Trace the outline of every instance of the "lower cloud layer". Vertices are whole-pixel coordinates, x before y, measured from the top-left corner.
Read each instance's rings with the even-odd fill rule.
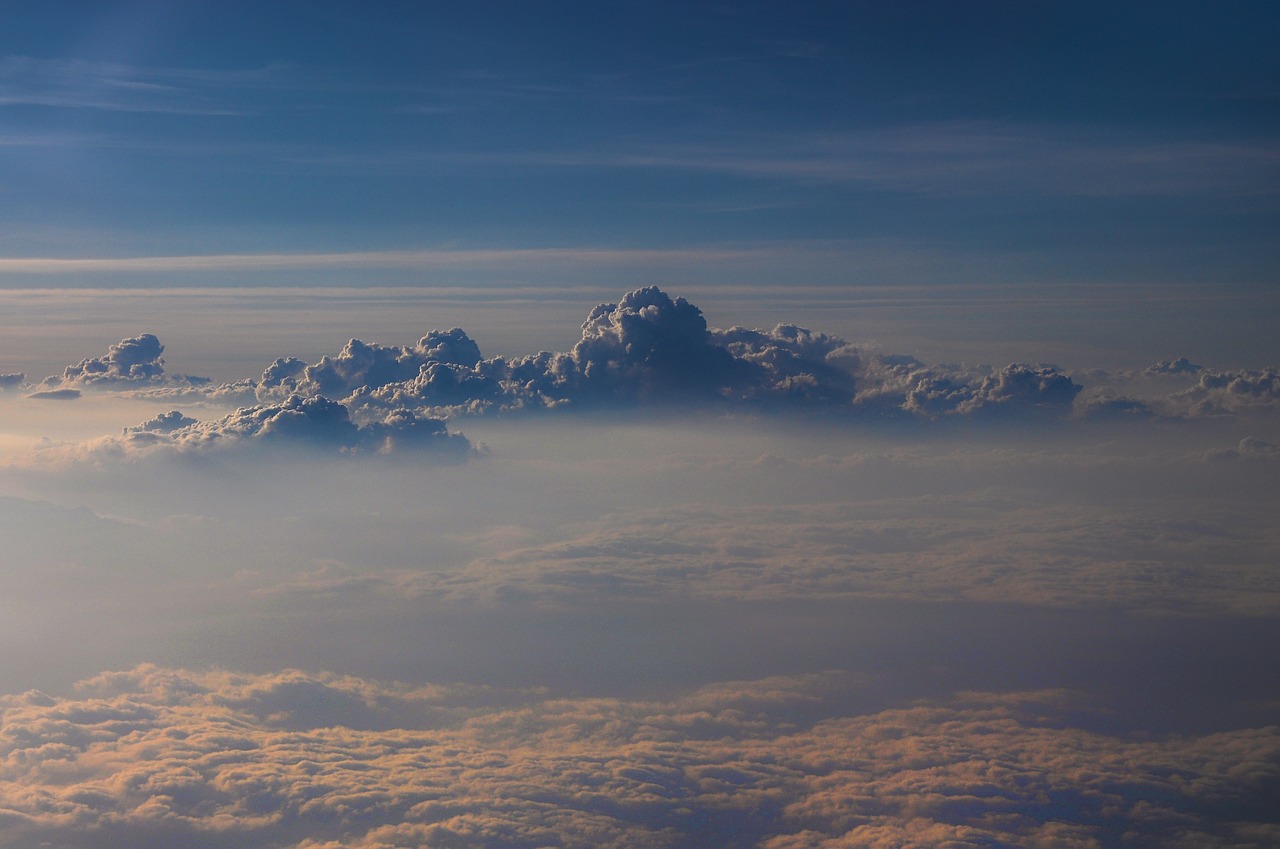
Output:
[[[469,686],[400,688],[356,678],[288,672],[262,675],[209,674],[144,666],[83,681],[73,699],[33,692],[4,699],[0,757],[0,846],[128,847],[371,847],[698,846],[826,847],[989,846],[1268,846],[1280,839],[1280,731],[1273,727],[1156,739],[1110,735],[1082,696],[1066,692],[972,693],[865,714],[847,711],[847,698],[862,682],[837,673],[718,684],[664,700],[550,698],[544,693]]]

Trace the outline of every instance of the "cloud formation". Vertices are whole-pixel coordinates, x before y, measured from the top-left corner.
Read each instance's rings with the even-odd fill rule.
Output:
[[[310,363],[289,355],[273,360],[257,378],[216,385],[206,379],[165,373],[161,342],[151,333],[123,340],[101,357],[86,359],[45,380],[33,398],[73,398],[80,390],[109,389],[147,400],[242,406],[236,414],[171,431],[145,426],[130,429],[126,442],[191,447],[232,437],[273,442],[286,439],[364,451],[431,443],[432,422],[452,417],[556,411],[687,410],[820,416],[835,421],[1020,423],[1161,421],[1270,415],[1280,404],[1280,374],[1275,370],[1219,372],[1177,357],[1140,370],[1084,373],[1095,382],[1089,389],[1055,365],[1016,363],[1005,366],[924,363],[909,354],[870,354],[837,337],[784,323],[770,330],[710,327],[698,307],[651,285],[594,308],[583,322],[579,341],[568,351],[485,358],[478,344],[461,328],[429,332],[412,345],[384,345],[352,339],[338,352]],[[0,380],[0,388],[21,384],[21,374]]]
[[[73,699],[32,692],[3,698],[0,756],[0,846],[17,849],[46,842],[70,848],[273,845],[296,849],[438,845],[478,847],[842,847],[846,846],[993,845],[1099,847],[1120,838],[1135,846],[1263,845],[1280,834],[1272,801],[1280,778],[1280,731],[1264,728],[1150,740],[1089,731],[1089,711],[1067,692],[967,693],[943,702],[858,714],[840,706],[858,680],[835,674],[717,684],[665,701],[588,698],[564,699],[470,687],[391,687],[356,678],[297,672],[244,675],[142,666],[85,680]]]
[[[767,411],[787,409],[855,415],[872,410],[934,419],[947,416],[1065,417],[1082,387],[1054,367],[1014,364],[1000,370],[926,367],[910,357],[885,357],[867,363],[856,347],[839,338],[792,325],[779,325],[770,330],[709,327],[700,309],[685,300],[650,286],[593,309],[583,324],[581,338],[570,351],[511,358],[482,358],[478,345],[459,329],[432,333],[412,347],[389,347],[352,340],[339,354],[309,365],[292,358],[276,359],[256,386],[263,401],[288,393],[340,397],[356,418],[397,408],[422,408],[429,415],[440,416],[571,408],[588,410],[676,404]]]
[[[1269,368],[1261,370],[1239,370],[1231,372],[1201,370],[1196,385],[1172,396],[1175,400],[1186,405],[1191,414],[1208,416],[1263,412],[1273,412],[1280,409],[1280,369]]]
[[[417,376],[406,381],[366,381],[349,399],[355,408],[415,404],[453,414],[563,408],[598,409],[622,406],[678,404],[719,405],[729,403],[767,405],[776,402],[847,403],[853,399],[856,378],[844,366],[857,363],[856,355],[842,341],[786,325],[772,331],[710,330],[700,310],[683,298],[672,298],[655,286],[630,292],[617,303],[603,304],[593,309],[582,326],[581,340],[569,351],[514,358],[480,359],[478,348],[455,329],[467,358],[434,356],[420,366]]]
[[[41,384],[49,389],[64,388],[96,388],[113,389],[171,385],[203,386],[210,382],[207,378],[166,374],[162,356],[165,347],[154,334],[145,333],[136,337],[128,338],[110,346],[105,356],[86,358],[77,364],[66,366],[62,375],[49,377]]]
[[[244,445],[315,447],[341,452],[368,452],[385,453],[401,449],[427,449],[464,457],[471,447],[464,436],[449,433],[443,421],[421,417],[410,409],[393,409],[381,419],[358,425],[352,421],[345,406],[322,396],[303,397],[294,393],[278,404],[265,404],[241,409],[218,420],[198,421],[175,410],[160,415],[138,426],[126,429],[123,436],[106,443],[110,447],[146,451],[161,448],[189,451]]]

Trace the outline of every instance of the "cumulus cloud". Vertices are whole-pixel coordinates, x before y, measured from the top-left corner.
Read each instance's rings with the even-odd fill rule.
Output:
[[[1123,833],[1132,845],[1225,846],[1276,833],[1273,799],[1280,779],[1280,731],[1269,727],[1163,739],[1136,739],[1088,730],[1088,710],[1068,692],[962,693],[949,700],[860,714],[842,709],[839,694],[859,685],[847,676],[814,675],[719,684],[666,700],[562,698],[441,686],[388,686],[357,678],[297,672],[247,675],[142,667],[88,679],[70,699],[33,692],[3,698],[0,746],[0,846],[133,847],[270,845],[298,849],[435,845],[486,847],[671,847],[743,845],[803,847],[939,845],[1101,846]]]
[[[683,298],[672,298],[655,286],[630,292],[617,303],[597,306],[583,323],[581,339],[570,351],[509,359],[437,360],[422,365],[414,380],[363,386],[352,398],[357,407],[415,403],[458,413],[574,407],[592,409],[616,405],[762,403],[784,400],[847,403],[853,398],[855,379],[848,366],[857,362],[856,355],[842,341],[790,326],[780,326],[773,331],[711,330],[699,309]]]
[[[429,334],[412,347],[381,346],[352,339],[340,353],[309,365],[295,358],[279,358],[266,369],[256,387],[259,400],[272,400],[292,394],[340,397],[357,419],[398,408],[419,409],[432,416],[556,409],[592,409],[679,404],[763,410],[794,409],[855,414],[872,410],[933,419],[946,416],[1061,417],[1068,414],[1081,387],[1055,367],[1015,364],[999,370],[940,366],[926,367],[910,356],[879,357],[867,362],[856,347],[839,338],[784,323],[770,330],[709,327],[700,309],[686,300],[649,286],[626,294],[620,301],[596,306],[581,327],[581,338],[570,351],[509,358],[482,358],[478,345],[459,329]]]
[[[1071,414],[1077,394],[1084,388],[1054,366],[1015,363],[998,370],[983,368],[941,365],[923,367],[911,357],[875,361],[874,383],[858,396],[857,403],[867,411],[896,414],[907,413],[927,419],[967,416],[991,418],[1061,418]]]
[[[1161,375],[1194,374],[1200,371],[1203,367],[1197,364],[1192,363],[1185,357],[1179,357],[1173,360],[1162,360],[1150,366],[1144,371],[1148,374]]]
[[[1116,396],[1104,393],[1085,398],[1079,412],[1080,418],[1088,420],[1117,421],[1126,421],[1149,420],[1158,416],[1148,404],[1136,399],[1122,396]]]
[[[107,443],[112,447],[145,451],[159,448],[189,451],[244,445],[315,447],[342,452],[368,451],[383,453],[399,449],[429,449],[463,456],[470,450],[469,442],[460,434],[451,434],[442,420],[420,417],[414,410],[394,409],[379,420],[360,425],[354,424],[345,405],[322,396],[305,397],[293,394],[279,403],[242,408],[218,420],[198,421],[175,410],[160,415],[138,426],[126,429],[123,436]]]
[[[342,398],[361,388],[374,389],[390,384],[410,381],[417,377],[423,368],[437,363],[471,367],[481,360],[479,347],[459,327],[446,331],[431,331],[414,346],[386,346],[365,343],[357,339],[351,339],[339,354],[309,365],[293,357],[276,359],[264,372],[259,385],[265,394],[272,395],[282,392],[289,394],[315,395]]]
[[[25,381],[25,373],[8,373],[0,374],[0,392],[7,392],[19,389]]]
[[[162,356],[164,346],[154,334],[145,333],[136,337],[128,338],[110,346],[105,356],[88,358],[65,368],[62,375],[46,378],[42,385],[51,388],[87,387],[112,389],[167,385],[204,385],[210,382],[207,378],[166,374]]]
[[[1197,385],[1171,396],[1172,400],[1186,406],[1193,415],[1207,416],[1249,413],[1268,413],[1280,409],[1280,370],[1272,367],[1261,370],[1238,370],[1233,372],[1201,371]]]
[[[1254,437],[1245,437],[1233,448],[1222,450],[1214,450],[1207,453],[1205,458],[1211,461],[1238,461],[1236,460],[1271,462],[1280,461],[1280,446]]]
[[[527,411],[701,407],[721,410],[818,412],[838,417],[928,421],[1128,421],[1245,414],[1274,408],[1280,398],[1280,380],[1275,369],[1219,373],[1180,357],[1131,372],[1082,372],[1099,383],[1086,392],[1076,377],[1053,365],[1016,363],[1002,367],[923,362],[907,354],[866,355],[844,339],[789,324],[764,329],[710,327],[699,308],[652,285],[592,309],[581,326],[581,337],[570,350],[513,357],[483,357],[479,345],[461,328],[429,332],[413,345],[383,345],[352,338],[339,352],[309,363],[295,357],[277,357],[258,377],[215,386],[205,379],[164,373],[161,343],[151,333],[120,341],[104,357],[87,359],[42,383],[42,389],[109,388],[156,400],[271,406],[295,397],[333,399],[343,404],[357,427],[375,426],[408,410],[423,419]]]

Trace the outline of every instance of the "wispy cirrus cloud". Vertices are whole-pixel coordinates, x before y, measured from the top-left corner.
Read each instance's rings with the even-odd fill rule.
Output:
[[[804,184],[830,183],[930,195],[972,195],[1031,190],[1066,196],[1100,197],[1211,194],[1235,196],[1280,194],[1280,147],[1265,141],[1175,138],[1085,127],[985,122],[942,122],[910,124],[833,133],[801,133],[783,138],[742,136],[673,146],[665,143],[580,153],[566,152],[525,155],[530,164],[566,167],[603,167],[705,171]]]
[[[798,131],[782,136],[767,133],[708,131],[674,143],[666,138],[620,138],[585,147],[571,143],[540,149],[436,150],[391,145],[358,151],[314,148],[282,153],[282,158],[297,165],[363,172],[427,173],[445,169],[653,170],[728,175],[806,188],[821,185],[942,196],[973,196],[1031,191],[1069,197],[1270,196],[1280,193],[1280,148],[1266,140],[1176,137],[1085,126],[987,122],[932,122],[849,129],[835,132]]]
[[[244,104],[235,102],[233,94],[278,87],[283,81],[285,68],[281,66],[239,70],[151,67],[71,59],[49,59],[20,56],[0,57],[0,106],[39,106],[121,112],[152,112],[197,115],[244,115]]]
[[[762,248],[702,248],[642,249],[570,247],[566,248],[444,249],[334,252],[71,258],[58,257],[0,258],[0,274],[52,274],[118,272],[195,272],[297,270],[333,268],[473,268],[479,265],[510,267],[551,262],[556,264],[661,263],[675,264],[695,260],[735,261],[750,262],[768,252]]]

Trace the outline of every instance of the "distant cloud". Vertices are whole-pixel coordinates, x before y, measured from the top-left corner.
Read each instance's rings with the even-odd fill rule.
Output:
[[[1206,456],[1207,460],[1215,462],[1238,460],[1272,462],[1280,461],[1280,446],[1254,437],[1244,437],[1234,448],[1223,450],[1210,451]]]
[[[410,381],[418,376],[422,368],[434,363],[474,367],[481,359],[479,347],[459,328],[446,331],[433,331],[413,346],[391,347],[365,343],[353,338],[335,357],[325,357],[312,366],[294,358],[280,358],[266,369],[259,384],[265,395],[275,394],[276,390],[307,395],[323,394],[332,397],[344,397],[361,388],[378,388],[389,384]]]
[[[171,385],[201,386],[210,383],[209,379],[182,375],[170,375],[165,372],[162,354],[165,348],[154,334],[145,333],[111,345],[105,356],[84,359],[78,364],[67,366],[62,375],[46,378],[41,385],[50,388],[100,388],[113,389]]]
[[[1192,363],[1185,357],[1179,357],[1173,360],[1162,360],[1147,368],[1146,372],[1150,374],[1194,374],[1201,370],[1202,366]]]
[[[448,600],[519,599],[552,605],[696,598],[737,602],[847,598],[1014,604],[1085,610],[1099,606],[1182,615],[1250,615],[1271,610],[1280,594],[1280,578],[1271,567],[1272,521],[1266,505],[1211,512],[1198,503],[1154,508],[1024,503],[1012,499],[934,496],[910,500],[772,506],[634,511],[630,516],[580,524],[576,533],[532,544],[516,545],[483,557],[446,576],[379,576],[387,591]],[[767,480],[777,487],[808,480],[817,493],[826,481],[865,476],[930,479],[930,467],[887,458],[825,457],[804,463],[769,460],[751,476],[718,478],[714,469],[701,471],[726,490],[742,480]],[[1251,439],[1223,458],[1277,459],[1280,449]],[[1038,467],[1047,478],[1061,478],[1077,457],[1054,463],[1042,460]],[[989,472],[1002,461],[995,451],[972,460]],[[676,481],[695,481],[698,474],[667,471]]]
[[[868,412],[906,413],[932,420],[949,417],[1061,418],[1071,414],[1076,397],[1083,388],[1054,366],[1037,366],[1015,363],[998,370],[937,365],[925,368],[912,358],[878,359],[872,362],[874,379],[855,401]]]
[[[235,70],[147,67],[115,63],[9,55],[0,59],[0,106],[37,106],[117,112],[150,112],[191,115],[243,115],[243,107],[230,105],[229,94],[237,90],[244,92],[262,88],[279,76],[279,68]]]
[[[1258,174],[1276,174],[1275,150],[1270,144],[1117,132],[1073,124],[1050,125],[1024,122],[965,120],[961,121],[924,121],[837,133],[793,133],[786,136],[766,135],[706,145],[654,142],[645,147],[602,151],[527,153],[510,155],[529,164],[718,172],[777,182],[865,185],[876,189],[920,195],[980,196],[1029,192],[1078,197],[1164,197],[1210,195],[1242,196],[1275,194],[1275,180],[1258,180]]]
[[[1240,370],[1233,372],[1200,371],[1198,383],[1194,386],[1171,396],[1171,400],[1185,405],[1190,413],[1197,415],[1224,415],[1257,412],[1272,412],[1280,409],[1280,370],[1273,367],[1261,370]]]
[[[200,422],[175,411],[168,412],[138,426],[127,429],[122,437],[101,441],[99,447],[151,452],[160,449],[194,451],[253,444],[318,448],[332,451],[385,453],[393,450],[426,449],[464,457],[471,447],[464,436],[449,433],[443,421],[420,417],[413,410],[392,409],[382,419],[358,425],[351,421],[347,408],[340,403],[321,396],[304,397],[293,394],[279,403],[243,408],[218,420]]]
[[[563,268],[576,266],[595,267],[626,265],[677,267],[702,260],[747,265],[764,257],[778,258],[775,252],[757,248],[625,249],[580,247],[574,248],[447,249],[423,250],[249,254],[228,254],[81,258],[59,257],[0,257],[0,274],[178,273],[342,269],[466,269],[478,266],[501,269],[527,268],[532,265]]]
[[[467,414],[571,407],[584,409],[653,404],[743,404],[766,407],[786,403],[845,404],[852,400],[856,381],[850,368],[858,365],[857,352],[839,340],[786,325],[771,331],[711,330],[699,309],[681,297],[673,298],[654,286],[630,292],[618,302],[596,306],[582,326],[582,338],[570,351],[513,358],[478,359],[479,349],[460,331],[450,331],[449,346],[443,354],[429,354],[412,380],[390,381],[366,378],[347,400],[355,410],[417,405],[442,414]],[[382,351],[354,341],[342,356],[309,367],[296,387],[304,390],[307,375],[333,373],[338,364]],[[383,353],[404,362],[408,353]]]
[[[1088,372],[1100,382],[1088,392],[1073,376],[1052,365],[1016,363],[1001,367],[925,363],[907,354],[867,354],[843,339],[785,323],[770,330],[710,327],[698,306],[651,285],[594,308],[583,322],[579,341],[568,351],[486,359],[475,341],[461,328],[430,332],[413,345],[392,346],[352,339],[338,352],[310,364],[295,357],[278,357],[258,377],[215,386],[208,379],[164,372],[163,346],[153,334],[141,334],[112,345],[105,356],[85,359],[41,383],[43,392],[94,389],[125,391],[134,397],[178,404],[184,401],[246,405],[234,416],[157,433],[150,427],[134,428],[126,441],[189,447],[228,438],[274,440],[287,431],[296,439],[357,450],[421,443],[439,420],[450,417],[574,410],[584,411],[702,409],[728,412],[817,414],[834,419],[945,422],[1151,421],[1191,417],[1246,415],[1280,406],[1280,377],[1274,369],[1217,373],[1179,357],[1136,372]]]
[[[0,847],[19,849],[46,843],[77,849],[121,845],[144,849],[197,844],[214,849],[260,844],[302,849],[405,845],[655,847],[744,845],[806,847],[935,845],[947,841],[997,845],[1095,846],[1117,831],[1154,844],[1225,845],[1276,834],[1275,813],[1265,805],[1280,757],[1280,732],[1270,727],[1148,741],[1084,730],[1080,706],[1069,692],[966,693],[949,700],[858,715],[842,711],[830,697],[858,686],[846,676],[824,675],[717,684],[663,701],[581,698],[556,700],[463,687],[395,687],[349,677],[298,672],[244,675],[142,666],[85,680],[73,699],[33,691],[4,698],[0,745]]]
[[[513,358],[483,359],[477,345],[460,329],[430,334],[413,347],[385,347],[353,339],[338,355],[307,365],[295,359],[277,359],[258,382],[258,397],[265,400],[287,393],[341,397],[357,417],[394,408],[419,408],[438,416],[571,408],[591,410],[616,406],[690,404],[761,410],[803,409],[856,414],[887,409],[931,419],[942,416],[1059,417],[1067,416],[1081,387],[1054,367],[1015,364],[1001,370],[961,371],[922,367],[912,358],[866,362],[855,347],[841,339],[787,324],[764,330],[710,328],[698,307],[653,286],[627,293],[619,302],[598,305],[583,322],[581,339],[570,351]]]
[[[74,400],[79,398],[83,395],[79,389],[55,389],[35,391],[27,395],[28,398],[39,400]]]

